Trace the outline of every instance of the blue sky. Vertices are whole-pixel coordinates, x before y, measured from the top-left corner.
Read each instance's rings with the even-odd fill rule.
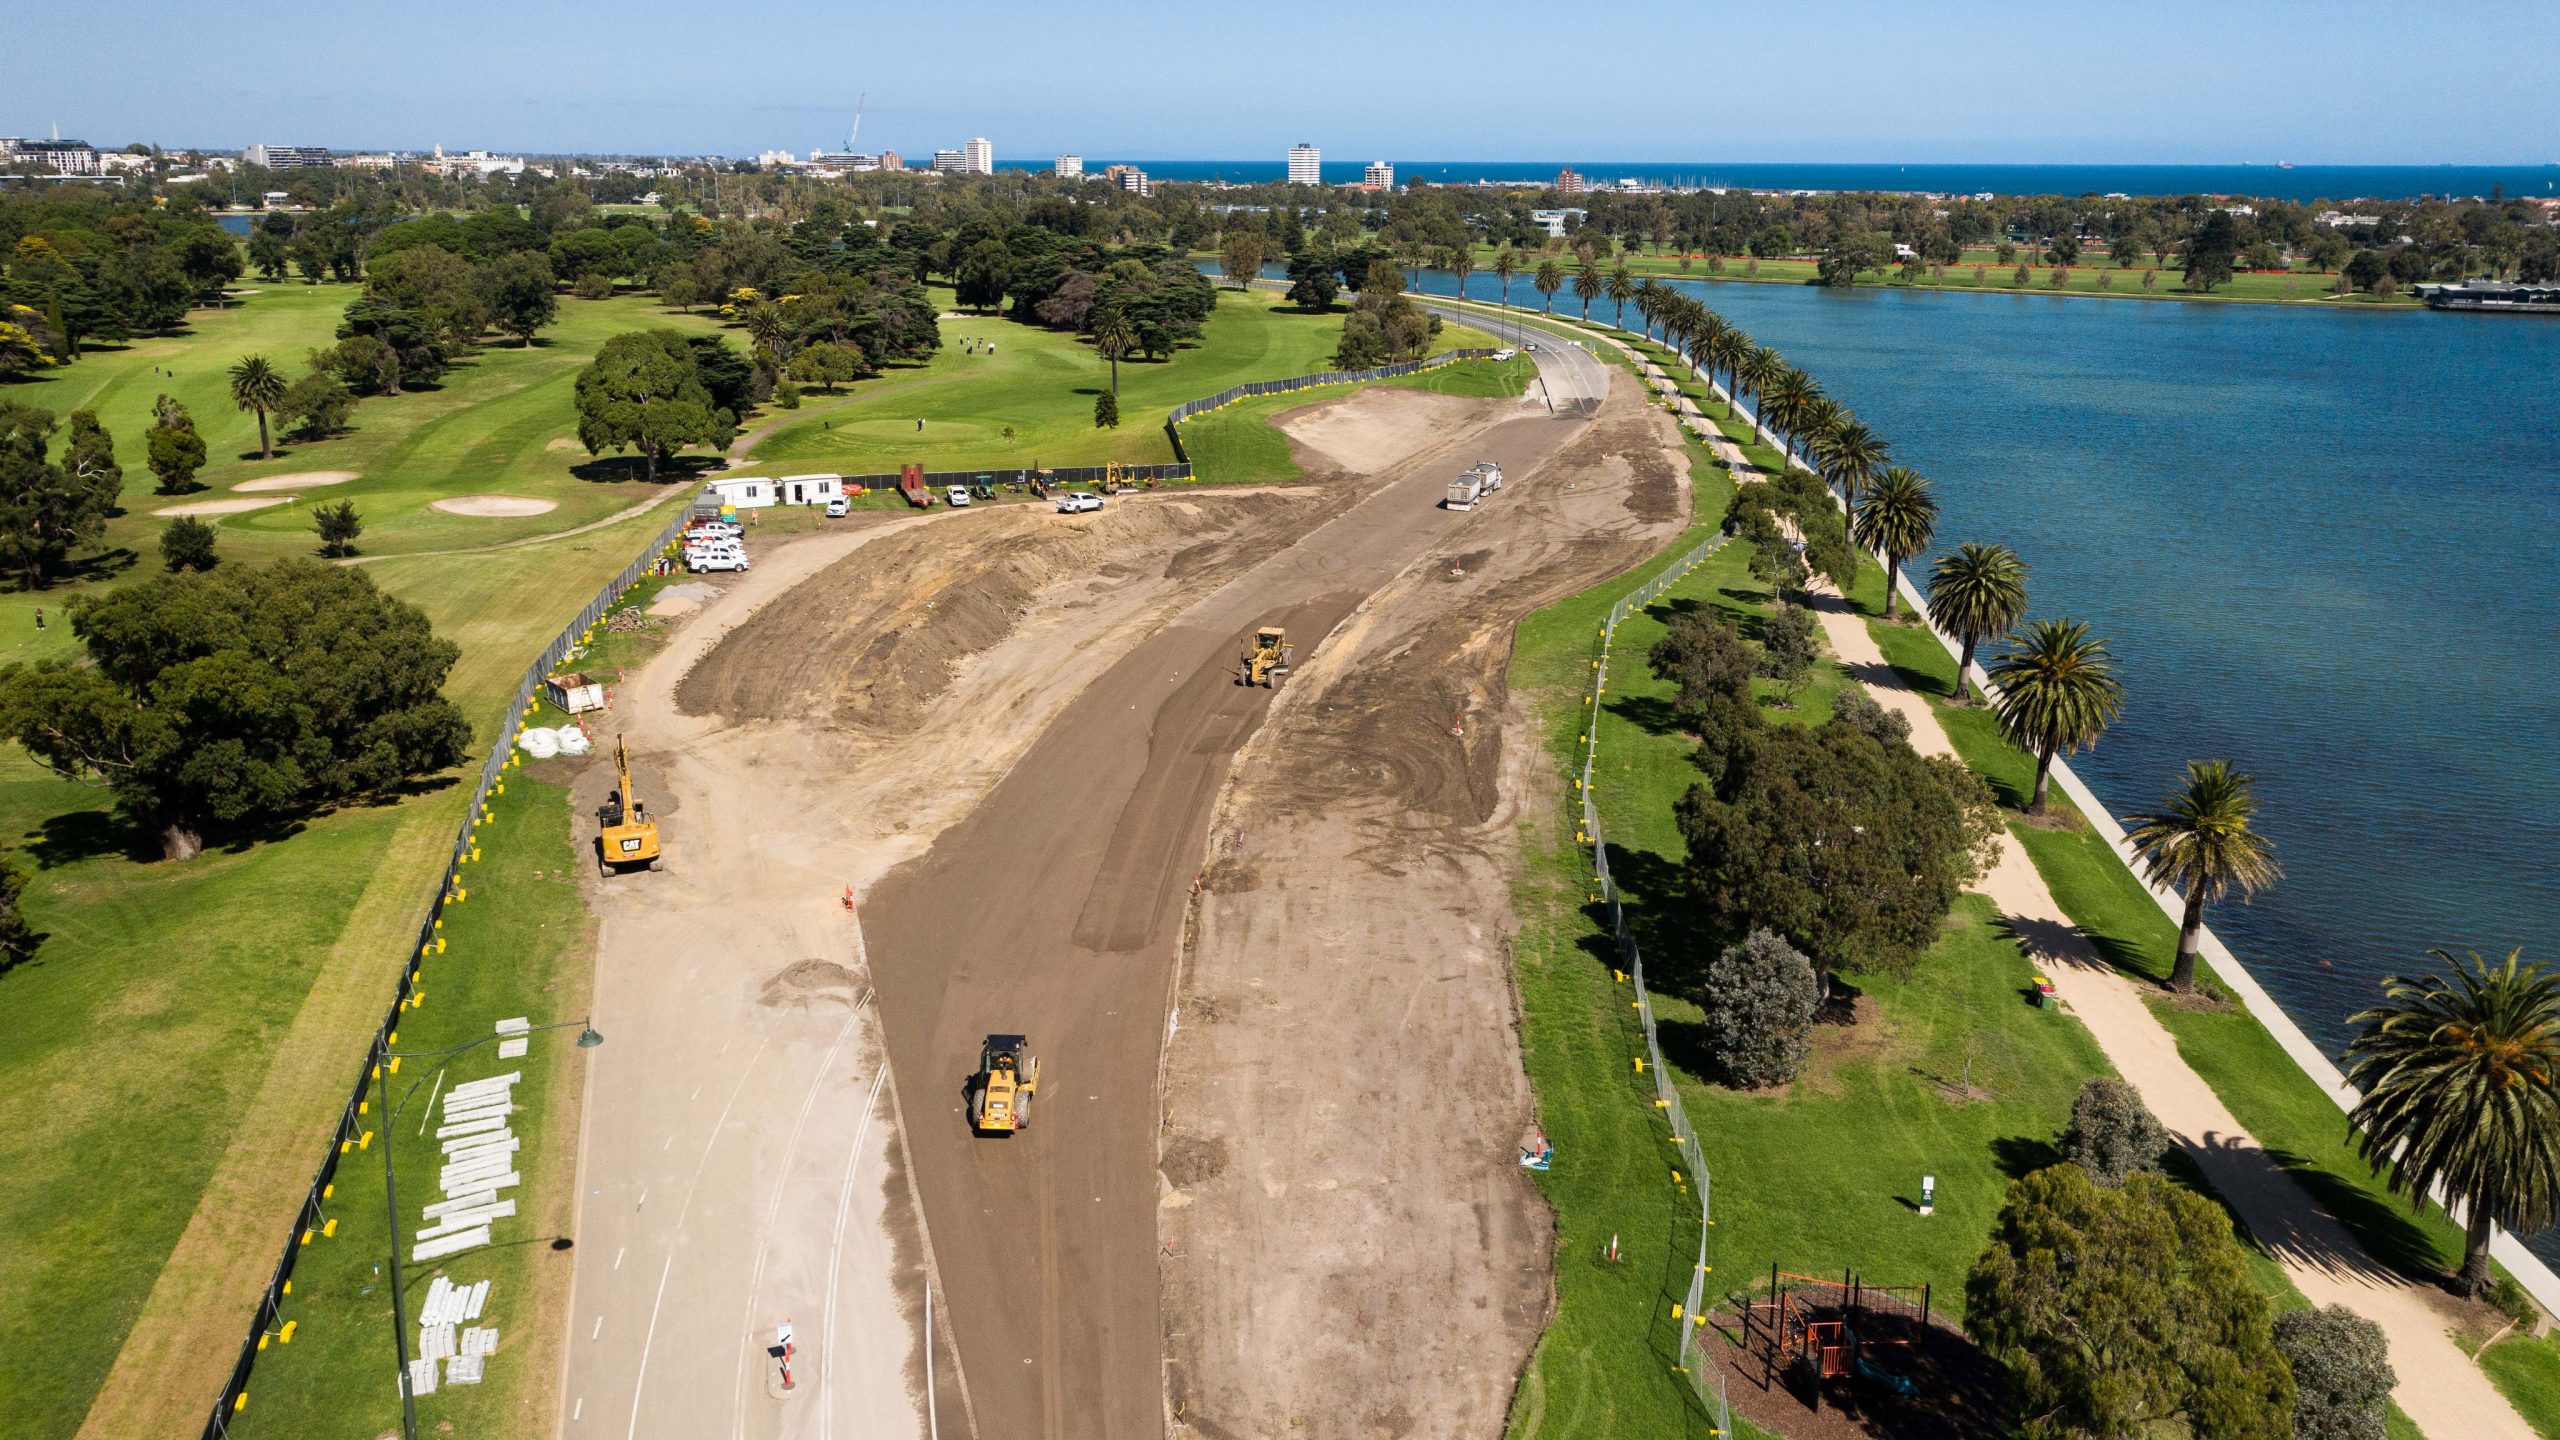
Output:
[[[1270,158],[1303,138],[1337,159],[1667,161],[2533,163],[2560,160],[2560,84],[2520,57],[2560,55],[2560,5],[2548,0],[2444,0],[2425,6],[2356,0],[2037,6],[2010,1],[1628,0],[1604,8],[1491,0],[1426,5],[1309,0],[1275,6],[1099,0],[1084,4],[700,0],[450,0],[434,4],[108,0],[87,44],[44,37],[22,51],[0,100],[0,133],[222,146],[264,141],[366,147],[747,154],[842,143],[857,93],[870,92],[863,146],[918,154],[985,134],[1003,162],[1062,152],[1145,160]],[[5,34],[58,38],[59,0],[0,0]]]

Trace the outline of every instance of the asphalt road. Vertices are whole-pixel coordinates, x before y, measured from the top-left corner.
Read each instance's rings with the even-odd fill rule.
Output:
[[[1508,420],[1419,454],[1299,542],[1231,580],[1124,658],[1066,708],[973,814],[871,889],[861,919],[926,1224],[979,1435],[1067,1440],[1155,1438],[1163,1429],[1157,1218],[1157,1072],[1181,917],[1205,845],[1207,817],[1231,757],[1264,718],[1269,692],[1235,686],[1231,671],[1240,639],[1257,624],[1282,623],[1304,644],[1321,636],[1446,529],[1436,501],[1453,470],[1488,457],[1523,475],[1574,432],[1575,423],[1540,416]],[[1045,1066],[1031,1129],[1006,1140],[971,1136],[962,1101],[984,1035],[1023,1032]],[[1542,371],[1559,393],[1597,394],[1608,382],[1597,361],[1561,346],[1541,345]],[[968,1422],[954,1386],[943,1388],[940,1424],[954,1435]]]
[[[1578,407],[1595,411],[1608,390],[1608,365],[1570,339],[1536,326],[1535,317],[1476,307],[1463,307],[1431,296],[1415,295],[1422,308],[1449,323],[1463,324],[1495,334],[1505,344],[1525,342],[1537,344],[1536,356],[1546,395],[1559,414],[1571,413]]]

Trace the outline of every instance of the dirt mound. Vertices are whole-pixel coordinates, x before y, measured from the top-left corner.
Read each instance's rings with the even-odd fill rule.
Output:
[[[1140,497],[1081,520],[1058,517],[1043,507],[1007,506],[963,524],[925,524],[849,556],[743,624],[693,667],[676,694],[684,714],[725,716],[732,722],[783,719],[818,722],[879,734],[911,733],[950,684],[959,665],[1003,640],[1034,602],[1053,598],[1071,609],[1116,586],[1179,580],[1212,562],[1247,565],[1282,541],[1280,521],[1325,503],[1320,497],[1268,493]],[[812,644],[813,625],[838,638],[832,644]]]
[[[1453,431],[1483,415],[1485,402],[1425,391],[1373,386],[1277,416],[1274,422],[1298,446],[1300,462],[1312,470],[1329,468],[1352,474],[1382,473],[1443,440]]]

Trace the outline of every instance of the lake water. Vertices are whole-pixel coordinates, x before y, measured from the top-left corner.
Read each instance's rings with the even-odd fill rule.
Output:
[[[1937,483],[1943,547],[1967,540],[2011,543],[2031,565],[2031,616],[2085,618],[2117,654],[2130,695],[2123,718],[2075,766],[2117,815],[2152,807],[2189,758],[2228,758],[2259,777],[2263,829],[2276,843],[2287,877],[2253,904],[2219,906],[2211,923],[2308,1033],[2334,1054],[2384,976],[2421,967],[2430,946],[2560,961],[2560,430],[2560,319],[1692,282],[1683,287],[1819,380]],[[1468,293],[1490,299],[1498,287],[1478,274]]]

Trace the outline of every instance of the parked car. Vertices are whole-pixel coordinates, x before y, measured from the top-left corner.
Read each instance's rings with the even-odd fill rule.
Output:
[[[735,550],[688,552],[685,562],[688,570],[695,573],[716,572],[746,572],[751,566],[743,549]]]
[[[1057,513],[1074,514],[1101,510],[1104,504],[1103,497],[1089,492],[1069,492],[1058,496],[1056,503]]]
[[[704,537],[738,539],[743,537],[743,528],[733,523],[720,521],[697,521],[687,527],[686,534],[688,540]]]
[[[964,508],[972,504],[968,486],[964,484],[952,484],[947,487],[947,503],[954,508]]]
[[[823,514],[828,518],[844,518],[849,515],[850,505],[848,498],[838,497],[828,501]]]
[[[1498,350],[1490,357],[1497,362],[1506,362],[1516,357],[1517,351],[1508,347]]]

